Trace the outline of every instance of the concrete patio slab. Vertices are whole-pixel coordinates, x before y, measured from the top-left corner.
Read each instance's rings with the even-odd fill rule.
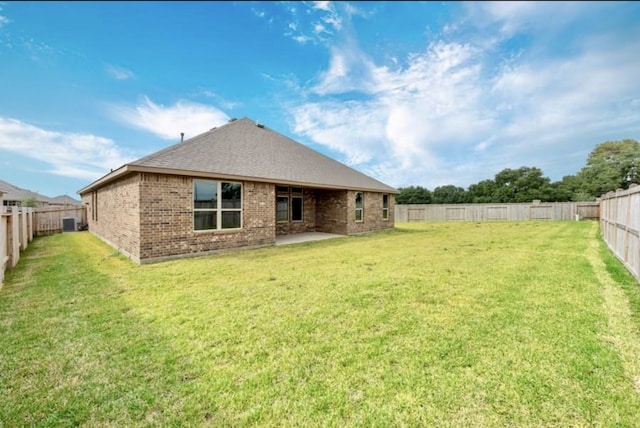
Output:
[[[317,232],[308,232],[302,233],[276,236],[275,246],[292,244],[326,239],[345,237],[345,235]]]

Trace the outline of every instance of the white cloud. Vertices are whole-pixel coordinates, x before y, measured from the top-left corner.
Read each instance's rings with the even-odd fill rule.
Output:
[[[476,31],[457,35],[458,28],[470,28],[454,22],[447,25],[446,39],[432,39],[422,52],[408,54],[405,60],[379,64],[359,48],[355,34],[343,34],[339,45],[330,46],[330,62],[309,87],[301,89],[303,96],[291,109],[294,131],[344,156],[344,161],[393,185],[421,184],[433,187],[445,184],[465,186],[490,178],[506,167],[535,166],[557,179],[576,172],[585,164],[587,155],[598,143],[609,139],[638,138],[640,131],[639,81],[636,76],[640,66],[640,32],[632,25],[625,34],[620,34],[614,24],[574,35],[564,27],[586,19],[596,20],[602,6],[589,11],[585,5],[561,4],[562,17],[553,17],[554,4],[523,3],[504,5],[500,3],[469,5],[470,13],[460,21],[474,17]],[[548,43],[548,34],[537,36],[548,24],[550,33],[563,32],[566,44]],[[504,47],[503,42],[527,33],[527,44]],[[497,26],[501,35],[497,38],[486,29]],[[557,49],[571,47],[558,54]]]
[[[227,110],[232,110],[241,106],[241,103],[234,101],[229,101],[215,92],[205,88],[201,88],[193,93],[193,97],[203,97],[212,99],[216,104]]]
[[[88,134],[69,133],[50,131],[13,119],[0,117],[0,149],[9,151],[49,164],[50,168],[47,172],[62,176],[93,180],[103,175],[112,168],[117,168],[135,158],[120,148],[110,139]]]
[[[459,22],[452,23],[446,26],[445,30],[454,32],[465,29],[473,28],[477,31],[473,36],[480,38],[484,37],[488,40],[496,41],[508,39],[515,35],[528,33],[535,34],[537,38],[545,38],[552,37],[556,32],[561,31],[571,23],[576,21],[577,17],[584,11],[594,7],[593,5],[585,5],[580,2],[546,2],[524,1],[507,2],[501,1],[489,1],[485,2],[467,2],[463,4],[466,14],[461,20],[463,25]],[[487,41],[475,40],[480,46]],[[595,7],[599,7],[594,1]]]
[[[478,91],[475,85],[481,77],[474,51],[468,45],[439,43],[431,44],[425,53],[410,56],[409,67],[392,69],[375,65],[361,52],[352,46],[342,49],[334,48],[329,69],[320,76],[320,81],[312,90],[321,95],[331,94],[336,95],[352,92],[355,99],[347,102],[324,101],[301,105],[292,111],[294,117],[295,131],[345,156],[345,161],[351,165],[389,175],[381,178],[399,179],[397,171],[420,171],[425,174],[448,166],[437,154],[453,140],[471,139],[491,126],[492,119],[483,117],[483,109],[479,107]]]
[[[106,72],[112,77],[118,80],[129,80],[135,78],[135,74],[131,71],[127,69],[118,66],[108,65],[106,68]]]
[[[52,47],[46,43],[37,40],[31,37],[21,37],[19,43],[25,50],[33,61],[38,62],[51,57],[60,53],[61,52],[57,51]]]
[[[331,57],[328,69],[319,75],[318,82],[311,90],[320,95],[337,94],[350,91],[357,90],[368,92],[374,92],[378,89],[374,86],[366,87],[369,85],[376,85],[372,80],[372,74],[377,69],[368,56],[366,55],[356,46],[354,41],[350,40],[343,46],[331,48]]]
[[[304,44],[308,42],[312,41],[312,38],[307,36],[301,35],[295,35],[297,36],[292,36],[293,40],[301,44]]]
[[[533,2],[522,1],[508,2],[497,1],[495,2],[485,2],[482,4],[472,4],[469,6],[481,9],[480,13],[485,14],[489,19],[484,19],[479,22],[492,23],[498,23],[500,26],[500,31],[504,36],[509,36],[532,24],[531,16],[537,13],[541,13],[543,8],[551,12],[550,8],[561,7],[560,3],[546,7],[542,4],[537,5]]]
[[[340,30],[342,26],[342,20],[335,14],[331,14],[331,15],[323,17],[322,20],[324,22],[332,27],[337,30]]]
[[[289,3],[285,2],[285,12],[289,13],[290,17],[287,23],[284,31],[284,35],[302,44],[310,42],[316,43],[325,42],[343,27],[343,20],[334,2],[326,1],[316,1],[314,2],[305,2],[295,3],[297,7],[289,7]],[[358,9],[346,3],[339,5],[349,15],[358,13]]]
[[[355,165],[368,162],[373,158],[380,155],[384,152],[386,144],[384,137],[385,131],[383,122],[384,116],[384,106],[377,110],[351,102],[339,102],[331,104],[325,101],[325,103],[300,105],[294,112],[294,131],[299,134],[306,135],[316,142],[345,155],[349,164]]]
[[[333,5],[332,2],[326,1],[318,1],[313,3],[313,9],[326,13],[320,17],[320,20],[331,27],[336,30],[340,30],[342,26],[342,19]],[[328,32],[325,26],[316,22],[315,27],[317,33]]]
[[[6,16],[0,15],[0,28],[1,28],[5,25],[11,22]],[[0,12],[2,12],[3,8],[4,2],[0,2]]]
[[[259,18],[263,18],[266,16],[266,12],[261,10],[258,10],[254,8],[251,9],[251,10],[255,16]]]
[[[317,34],[321,33],[326,32],[326,27],[323,25],[319,23],[316,23],[314,27],[313,32]]]
[[[326,11],[331,11],[333,10],[330,1],[315,1],[313,2],[312,2],[314,10],[315,9]]]
[[[143,97],[136,107],[124,106],[111,106],[111,113],[116,119],[132,126],[152,133],[164,139],[171,140],[179,139],[181,133],[185,133],[185,139],[192,137],[207,131],[213,127],[226,123],[229,118],[224,112],[212,106],[181,100],[168,107],[154,103],[148,97]]]

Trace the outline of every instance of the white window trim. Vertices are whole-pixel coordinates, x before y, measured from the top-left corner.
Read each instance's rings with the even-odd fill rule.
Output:
[[[193,181],[193,189],[195,189],[195,183],[197,180],[215,182],[217,186],[217,195],[219,195],[216,202],[217,208],[195,208],[195,201],[193,196],[192,199],[193,212],[209,212],[216,211],[216,229],[195,229],[195,216],[192,215],[192,228],[194,232],[202,233],[203,232],[218,232],[237,231],[243,229],[243,207],[244,203],[243,184],[244,183],[240,182],[217,180],[198,179]],[[223,183],[240,184],[240,208],[221,208],[222,200],[222,182]],[[237,228],[222,228],[222,212],[240,212],[240,226]]]

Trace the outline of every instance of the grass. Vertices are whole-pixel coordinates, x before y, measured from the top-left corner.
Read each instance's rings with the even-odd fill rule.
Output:
[[[640,293],[638,283],[606,249],[598,237],[597,222],[523,222],[519,223],[472,223],[398,224],[396,230],[360,236],[136,266],[87,232],[40,237],[31,243],[16,269],[8,271],[0,296],[0,426],[452,426],[536,426],[637,426],[640,403],[640,368],[636,350],[640,349]]]

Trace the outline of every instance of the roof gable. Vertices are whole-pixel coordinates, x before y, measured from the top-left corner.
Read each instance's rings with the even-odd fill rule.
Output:
[[[260,181],[290,183],[319,187],[364,190],[382,192],[397,193],[396,189],[370,177],[247,118],[241,118],[179,143],[127,164],[133,167],[172,170],[184,175],[193,172]],[[91,186],[80,191],[88,191]]]

